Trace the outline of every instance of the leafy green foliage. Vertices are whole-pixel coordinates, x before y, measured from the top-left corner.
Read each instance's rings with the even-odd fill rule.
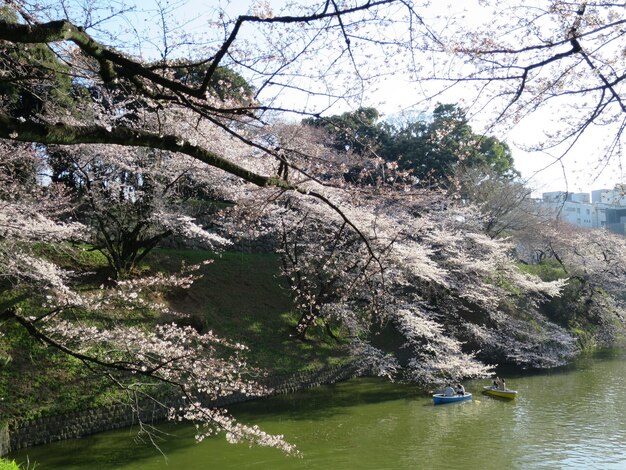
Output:
[[[383,130],[377,122],[380,113],[374,108],[368,107],[362,107],[352,112],[346,112],[340,115],[336,115],[325,118],[308,118],[303,120],[304,124],[320,128],[326,130],[333,140],[331,146],[340,151],[351,151],[359,155],[365,156],[377,151],[381,141]]]
[[[402,170],[408,170],[418,181],[420,185],[432,187],[448,186],[450,180],[459,167],[472,168],[483,168],[498,175],[512,177],[518,174],[514,167],[513,157],[507,144],[494,137],[476,134],[472,129],[464,111],[455,104],[438,104],[428,118],[421,117],[400,123],[378,122],[379,112],[373,108],[360,108],[355,111],[323,118],[304,119],[302,123],[326,130],[332,141],[329,145],[338,151],[349,151],[364,157],[376,156],[388,162],[397,162]]]
[[[401,168],[410,170],[424,184],[431,186],[447,186],[448,180],[459,166],[470,168],[488,168],[498,174],[511,174],[515,173],[512,155],[507,144],[493,137],[477,135],[472,129],[463,110],[453,104],[438,104],[433,112],[431,121],[418,120],[399,125],[385,124],[385,140],[381,148],[381,154],[387,161],[398,161]]]
[[[0,66],[4,72],[0,80],[0,95],[6,100],[8,109],[16,116],[26,117],[43,112],[44,108],[52,105],[66,107],[71,104],[70,92],[71,84],[70,76],[67,72],[67,67],[60,61],[52,50],[45,45],[35,44],[20,46],[3,41],[0,45]],[[5,6],[0,8],[0,21],[11,23],[17,23],[17,16],[14,10]]]
[[[254,94],[254,88],[239,74],[230,68],[222,66],[218,66],[215,70],[209,82],[209,89],[222,100],[233,98],[237,100],[248,101]],[[208,64],[200,64],[186,63],[182,62],[173,66],[175,70],[174,77],[182,83],[192,87],[198,87],[203,81],[208,71]]]

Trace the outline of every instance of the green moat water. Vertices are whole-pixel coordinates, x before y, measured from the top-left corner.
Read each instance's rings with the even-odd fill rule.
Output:
[[[166,457],[148,443],[136,442],[136,429],[112,432],[20,451],[8,456],[20,462],[37,462],[36,470],[61,469],[131,469],[135,470],[162,469],[454,469],[626,469],[626,353],[622,351],[598,357],[581,359],[574,367],[540,374],[523,376],[507,375],[507,384],[520,393],[514,402],[493,398],[480,394],[485,381],[467,382],[466,389],[474,394],[474,401],[434,406],[430,398],[410,387],[373,379],[358,379],[339,384],[240,405],[230,410],[244,422],[258,425],[269,432],[282,434],[302,452],[302,458],[289,457],[274,449],[252,448],[245,444],[230,445],[221,434],[197,444],[194,440],[194,429],[189,426],[164,425],[161,429],[167,433],[158,444]]]

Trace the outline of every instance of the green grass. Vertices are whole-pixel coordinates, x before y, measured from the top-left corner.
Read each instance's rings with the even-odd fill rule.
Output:
[[[188,263],[197,263],[210,258],[213,262],[200,269],[201,276],[189,290],[179,290],[168,295],[168,300],[172,308],[190,314],[201,323],[204,328],[209,329],[220,335],[246,344],[250,349],[248,357],[251,364],[282,374],[337,364],[347,358],[342,344],[326,335],[321,326],[310,330],[308,342],[295,340],[291,335],[297,322],[297,317],[291,310],[292,305],[287,286],[280,280],[279,257],[273,254],[224,253],[217,255],[197,250],[159,250],[147,260],[155,269],[173,270],[181,259]]]
[[[0,470],[20,470],[19,466],[14,460],[10,461],[0,458]]]
[[[107,382],[100,377],[96,377],[90,374],[79,361],[42,345],[31,337],[18,325],[11,323],[5,323],[2,329],[4,335],[1,341],[2,347],[10,359],[0,365],[0,418],[7,420],[22,418],[34,418],[46,415],[52,415],[108,403],[114,393]]]
[[[107,261],[105,256],[99,251],[94,249],[89,245],[75,245],[67,244],[53,245],[45,243],[41,243],[35,246],[35,250],[37,254],[46,258],[63,268],[81,271],[88,271],[101,270],[107,266]]]
[[[530,264],[518,263],[517,266],[521,271],[530,274],[536,275],[545,282],[548,282],[568,277],[562,265],[555,260],[549,260],[536,264]]]
[[[219,255],[199,250],[175,250],[159,249],[147,256],[142,271],[174,273],[184,263],[189,265],[209,259],[213,262],[201,268],[202,277],[189,289],[174,289],[160,294],[173,309],[191,315],[193,325],[248,346],[247,359],[252,366],[263,368],[271,374],[286,374],[338,364],[348,359],[344,344],[329,337],[321,326],[310,329],[308,341],[303,342],[290,336],[297,322],[286,286],[281,283],[278,256],[270,254],[226,253]],[[89,373],[81,363],[35,341],[17,324],[6,322],[0,325],[0,419],[7,420],[33,418],[113,403],[119,395],[105,380]],[[69,268],[84,272],[96,272],[87,278],[82,288],[89,288],[94,286],[100,270],[106,269],[106,262],[101,254],[82,248],[42,246],[41,253]],[[148,329],[157,322],[173,321],[147,312],[132,314],[117,317],[128,324],[144,324]],[[92,314],[76,312],[82,321],[105,324],[106,320]]]

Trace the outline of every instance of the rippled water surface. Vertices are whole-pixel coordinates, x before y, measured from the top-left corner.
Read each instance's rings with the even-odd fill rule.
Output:
[[[626,469],[626,353],[613,353],[608,356],[582,359],[575,367],[538,375],[522,376],[506,375],[508,386],[518,390],[519,396],[514,402],[481,395],[483,381],[468,382],[465,389],[474,393],[474,401],[434,406],[430,398],[407,386],[395,385],[372,379],[360,379],[296,394],[241,405],[231,410],[244,422],[257,424],[267,431],[282,434],[300,449],[303,459],[288,457],[275,450],[227,444],[221,435],[196,445],[193,438],[194,430],[187,426],[167,426],[162,429],[170,434],[159,444],[167,459],[148,444],[135,442],[136,430],[118,431],[21,451],[10,456],[18,461],[37,462],[37,470],[58,469],[190,469],[468,469]]]

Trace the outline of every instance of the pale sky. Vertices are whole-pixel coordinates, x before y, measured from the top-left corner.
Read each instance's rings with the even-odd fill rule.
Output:
[[[588,192],[594,189],[613,188],[615,184],[626,183],[626,173],[618,162],[611,162],[606,168],[598,165],[597,143],[609,137],[601,135],[599,130],[591,129],[579,145],[559,162],[555,160],[559,154],[555,150],[552,154],[522,151],[519,147],[542,135],[543,130],[551,127],[552,116],[544,114],[523,122],[511,131],[497,130],[490,133],[507,142],[512,148],[516,166],[537,196],[542,192],[561,190],[576,192]],[[182,31],[200,31],[207,27],[211,14],[202,14],[218,5],[225,8],[232,17],[250,12],[249,8],[252,2],[241,0],[218,0],[210,2],[206,0],[133,0],[140,9],[156,11],[157,5],[164,5],[176,13]],[[408,81],[400,75],[392,78],[387,77],[377,88],[376,92],[367,94],[363,105],[376,107],[387,116],[411,109],[428,112],[427,104],[420,103],[424,85]],[[455,3],[433,2],[427,10],[427,22],[443,11],[453,10],[463,12],[469,22],[473,21],[471,4],[477,0],[464,0]],[[463,89],[457,88],[439,97],[437,101],[449,103],[462,102]],[[142,16],[131,26],[139,30],[150,30],[151,25],[159,21],[158,15],[152,14],[149,20]],[[265,4],[277,11],[287,2],[280,0],[256,1],[257,7],[263,8]],[[476,132],[481,130],[480,116],[470,121]],[[142,48],[145,55],[153,46],[144,41]],[[331,110],[331,114],[348,110],[339,107]],[[284,100],[294,99],[286,92]],[[156,35],[155,43],[160,40]]]
[[[618,160],[610,162],[608,166],[598,163],[598,150],[596,144],[610,137],[602,134],[600,129],[590,128],[579,144],[559,161],[560,153],[556,151],[550,152],[528,152],[520,148],[532,141],[529,136],[543,136],[543,129],[551,127],[550,121],[558,116],[543,115],[545,116],[534,116],[507,132],[496,132],[495,135],[508,143],[512,150],[516,168],[534,191],[534,195],[539,197],[542,192],[558,191],[581,192],[590,192],[597,189],[611,189],[617,184],[626,182],[626,171]],[[405,82],[387,81],[373,99],[372,105],[386,114],[391,115],[412,109],[410,105],[419,99],[418,93],[410,91],[417,85]],[[454,103],[462,100],[463,90],[458,89],[441,97],[440,101]],[[475,131],[482,129],[480,120],[478,116],[470,122]]]

